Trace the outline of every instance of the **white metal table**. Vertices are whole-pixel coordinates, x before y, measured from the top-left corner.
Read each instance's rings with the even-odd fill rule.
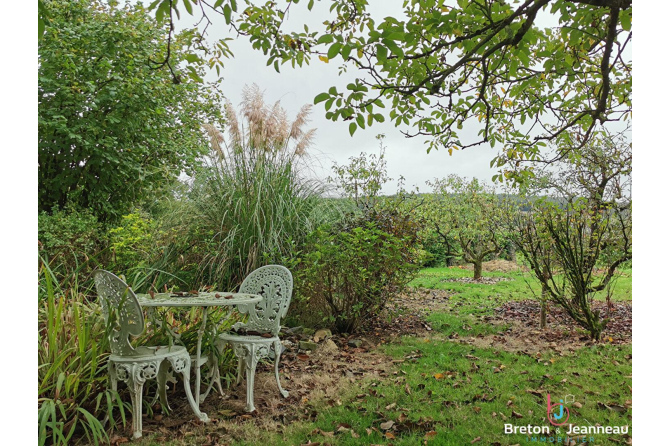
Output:
[[[202,307],[202,321],[198,331],[196,355],[196,366],[195,401],[199,408],[201,397],[200,389],[201,383],[201,375],[200,371],[201,363],[201,354],[202,338],[206,328],[208,311],[212,307],[234,306],[241,305],[254,304],[260,302],[263,298],[259,295],[253,294],[213,291],[211,292],[200,292],[195,295],[189,295],[183,296],[173,293],[156,293],[152,296],[148,294],[136,294],[137,298],[141,306],[150,308],[163,307],[173,307],[177,308],[194,307]],[[211,382],[210,387],[205,394],[205,397],[211,388]]]

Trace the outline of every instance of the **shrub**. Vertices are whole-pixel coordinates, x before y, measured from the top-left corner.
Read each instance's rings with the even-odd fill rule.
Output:
[[[133,268],[145,266],[153,261],[158,257],[159,249],[157,246],[158,232],[155,222],[147,215],[138,211],[122,216],[119,226],[110,229],[108,233],[112,259],[115,269],[119,271],[126,271]]]
[[[632,261],[632,146],[625,132],[614,136],[603,130],[576,151],[568,142],[565,146],[559,145],[556,149],[561,156],[551,169],[527,185],[527,192],[544,193],[545,197],[533,197],[531,211],[518,215],[513,222],[512,235],[519,251],[542,286],[542,297],[560,305],[577,324],[588,330],[593,340],[599,340],[608,323],[612,286],[618,275],[616,270]],[[598,293],[604,294],[609,305],[605,315],[592,307],[593,300]],[[582,135],[573,135],[578,139]]]
[[[38,216],[38,238],[39,254],[49,265],[58,283],[66,277],[70,276],[81,267],[93,269],[94,265],[84,266],[91,258],[95,257],[104,249],[105,237],[101,225],[96,217],[88,210],[79,210],[71,208],[67,208],[63,210],[55,209],[51,215],[41,212]]]
[[[294,311],[304,322],[321,322],[340,332],[352,332],[360,328],[362,322],[379,315],[394,294],[400,291],[414,276],[418,251],[415,247],[417,228],[410,219],[397,213],[374,210],[367,214],[328,228],[321,227],[309,236],[296,275],[296,302]]]

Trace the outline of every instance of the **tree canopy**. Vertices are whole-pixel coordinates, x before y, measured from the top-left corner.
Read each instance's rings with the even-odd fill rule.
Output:
[[[327,119],[351,121],[349,129],[351,133],[389,118],[398,126],[406,126],[406,136],[427,137],[428,149],[443,148],[453,151],[484,143],[505,145],[492,164],[502,168],[535,159],[547,142],[578,138],[570,143],[578,150],[589,140],[597,126],[628,119],[632,106],[632,62],[627,51],[632,41],[632,0],[405,0],[403,16],[379,18],[371,16],[367,0],[331,0],[330,17],[322,31],[311,31],[306,23],[302,32],[284,31],[289,12],[301,0],[293,0],[286,4],[246,1],[243,8],[234,0],[200,1],[182,0],[186,12],[201,15],[204,22],[210,24],[208,14],[219,13],[239,33],[248,37],[255,49],[262,51],[278,72],[284,63],[303,65],[316,56],[321,63],[337,62],[342,64],[340,71],[354,70],[358,78],[343,90],[335,86],[315,96],[315,103],[324,103]],[[156,0],[152,5],[159,20],[172,20],[171,10],[178,11],[178,1]],[[471,122],[479,129],[477,138],[465,139]],[[528,175],[528,170],[514,169],[508,176]],[[315,1],[302,1],[311,11]],[[390,103],[387,114],[381,109]]]
[[[135,6],[77,0],[44,1],[39,5],[48,17],[44,33],[39,42],[38,126],[39,132],[39,210],[46,211],[69,204],[82,208],[90,208],[102,220],[113,220],[129,210],[133,203],[176,179],[183,172],[193,168],[198,157],[207,150],[207,140],[201,126],[202,122],[216,122],[221,113],[217,92],[183,74],[183,70],[173,69],[178,81],[166,70],[154,69],[168,49],[165,34],[140,4]],[[175,68],[185,57],[184,45],[191,44],[189,34],[177,36],[171,43],[171,57]],[[202,73],[202,66],[191,59],[191,70]]]

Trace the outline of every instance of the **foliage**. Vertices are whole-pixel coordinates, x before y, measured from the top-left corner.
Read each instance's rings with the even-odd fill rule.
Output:
[[[38,311],[38,422],[39,444],[70,445],[73,437],[85,435],[90,444],[108,443],[108,436],[100,420],[107,415],[114,425],[118,416],[126,424],[125,412],[126,408],[117,393],[107,389],[107,373],[106,360],[108,349],[107,341],[103,335],[105,328],[99,305],[88,303],[79,289],[73,288],[64,291],[58,287],[52,272],[43,262],[40,269],[40,291],[44,298],[40,300]]]
[[[386,161],[384,157],[385,148],[383,144],[384,135],[378,135],[377,138],[380,142],[380,155],[371,154],[368,160],[368,154],[363,152],[358,157],[349,157],[349,164],[340,166],[335,162],[332,167],[335,177],[329,177],[328,181],[336,184],[337,189],[341,191],[346,196],[353,200],[354,204],[361,209],[375,207],[380,198],[380,193],[383,185],[391,179],[387,176],[386,167]]]
[[[608,321],[608,317],[592,310],[591,303],[596,292],[605,290],[609,297],[611,281],[616,278],[618,268],[632,259],[632,201],[630,179],[632,171],[632,147],[621,134],[617,137],[604,133],[593,143],[586,146],[581,154],[568,153],[556,171],[546,173],[537,187],[561,201],[536,200],[532,212],[518,216],[513,226],[516,244],[542,287],[544,294],[563,307],[576,322],[588,330],[593,338],[597,340]],[[596,275],[596,267],[605,271],[602,275]]]
[[[417,252],[414,248],[417,238],[418,227],[409,216],[390,210],[373,210],[365,215],[352,218],[329,228],[321,227],[311,234],[305,245],[297,270],[295,308],[305,316],[320,316],[325,324],[342,333],[355,332],[364,321],[378,316],[392,297],[404,288],[415,274]]]
[[[235,0],[223,0],[198,10],[205,20],[212,11],[223,15],[236,32],[248,37],[254,49],[262,51],[278,72],[280,64],[307,65],[314,55],[323,63],[342,59],[341,73],[354,69],[358,77],[342,91],[335,86],[315,97],[315,103],[324,102],[327,119],[350,121],[349,133],[386,119],[379,109],[391,102],[388,117],[397,125],[411,125],[415,128],[407,136],[428,136],[431,148],[446,147],[449,152],[481,143],[504,144],[504,151],[492,162],[500,167],[535,158],[547,141],[564,139],[569,131],[582,133],[581,146],[587,142],[596,125],[628,118],[632,109],[632,64],[629,53],[632,36],[632,0],[551,0],[458,2],[405,0],[403,17],[374,18],[368,10],[368,0],[334,0],[330,8],[331,18],[326,21],[324,31],[287,31],[302,28],[286,24],[290,9],[297,0],[286,5],[248,2],[243,10]],[[154,3],[159,21],[171,7],[177,9],[177,2],[159,0]],[[471,123],[480,129],[476,140],[462,140]],[[530,170],[508,171],[510,177],[531,175]],[[307,9],[311,10],[315,1],[307,0]],[[185,7],[193,15],[193,8]]]
[[[39,134],[39,210],[49,212],[70,202],[78,208],[89,209],[103,222],[114,221],[130,210],[132,204],[150,195],[155,196],[163,187],[172,183],[182,171],[191,172],[197,159],[206,149],[206,140],[200,128],[201,121],[218,119],[218,93],[185,76],[175,84],[172,76],[150,64],[156,55],[167,51],[163,35],[141,5],[94,2],[79,0],[52,0],[41,3],[49,17],[45,33],[39,40],[38,128]],[[190,35],[184,33],[171,42],[170,57],[178,64],[185,60],[183,47],[190,44]],[[203,65],[192,61],[190,68],[202,73]]]
[[[438,179],[427,183],[433,187],[433,194],[426,196],[427,201],[422,211],[428,227],[435,231],[445,248],[445,256],[450,257],[455,254],[454,240],[459,244],[463,261],[474,264],[474,279],[481,278],[482,263],[490,256],[496,256],[502,251],[505,234],[503,226],[503,217],[509,209],[504,201],[495,194],[493,190],[473,178],[469,181],[454,174],[445,179]]]
[[[63,210],[55,208],[51,215],[41,211],[38,216],[38,237],[39,253],[50,266],[58,282],[62,281],[86,264],[105,247],[106,242],[103,228],[93,213],[87,210],[77,210],[69,207]]]
[[[108,231],[112,260],[117,271],[125,271],[135,268],[145,266],[158,257],[159,248],[157,244],[158,239],[161,235],[158,230],[156,222],[149,216],[137,210],[135,212],[121,216],[120,226],[112,228]]]
[[[203,253],[200,265],[203,281],[228,289],[235,287],[253,270],[264,264],[271,263],[283,257],[291,257],[303,238],[328,216],[327,203],[318,197],[323,187],[317,182],[307,178],[308,160],[307,155],[315,130],[304,130],[311,106],[304,106],[291,123],[278,102],[271,107],[267,106],[259,89],[255,86],[245,89],[241,122],[229,103],[226,108],[228,139],[214,127],[206,126],[211,138],[212,155],[208,164],[197,172],[188,196],[189,202],[187,208],[205,233],[212,234],[207,243],[214,250]]]

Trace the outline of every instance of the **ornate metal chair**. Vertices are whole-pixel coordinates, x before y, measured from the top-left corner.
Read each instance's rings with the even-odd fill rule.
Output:
[[[280,319],[285,316],[288,310],[291,298],[293,286],[293,280],[290,272],[287,268],[277,265],[269,265],[256,269],[245,279],[238,292],[262,295],[263,299],[260,303],[237,307],[240,312],[249,315],[247,323],[239,322],[233,325],[232,331],[219,335],[219,345],[222,349],[227,343],[231,345],[238,360],[238,371],[236,384],[240,383],[243,367],[246,371],[247,391],[246,411],[251,412],[255,410],[254,401],[254,383],[255,371],[258,361],[264,358],[274,356],[275,364],[275,375],[279,391],[283,397],[288,397],[288,392],[282,388],[279,377],[279,365],[282,348],[278,335],[280,330]]]
[[[167,407],[166,382],[168,368],[171,366],[175,372],[182,374],[186,393],[190,406],[198,418],[203,421],[208,421],[207,415],[201,412],[195,402],[190,387],[190,371],[191,359],[185,347],[181,346],[133,347],[130,342],[129,335],[140,336],[143,332],[145,327],[143,314],[139,303],[134,293],[126,283],[112,273],[99,269],[93,273],[98,295],[101,299],[103,311],[106,322],[111,351],[108,361],[111,388],[116,391],[118,380],[125,382],[130,390],[133,413],[133,439],[142,437],[142,396],[143,386],[146,380],[157,378],[159,395],[162,404]]]

